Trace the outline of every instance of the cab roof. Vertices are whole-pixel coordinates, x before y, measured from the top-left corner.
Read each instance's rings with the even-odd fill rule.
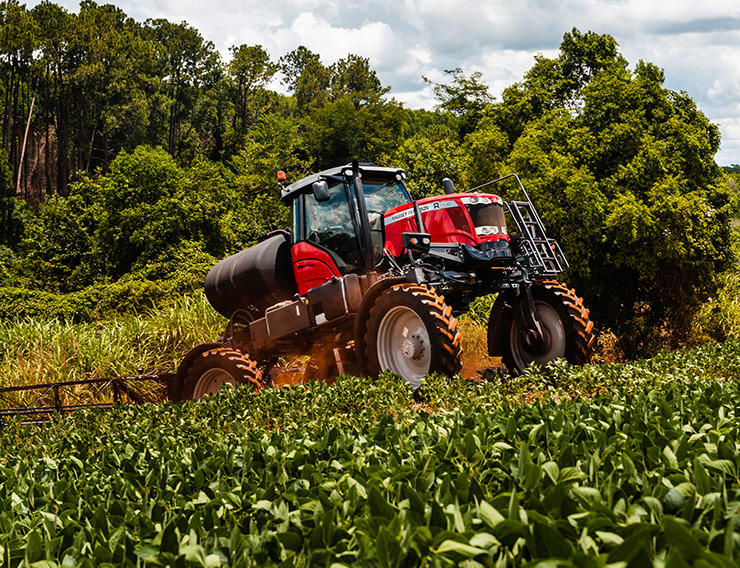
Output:
[[[335,167],[310,175],[290,184],[281,190],[281,197],[282,201],[288,203],[298,195],[311,188],[313,183],[323,179],[344,177],[343,174],[348,170],[352,170],[352,163]],[[362,176],[366,178],[374,178],[389,179],[399,175],[405,177],[404,171],[399,168],[393,168],[383,167],[370,163],[360,163],[359,168]]]

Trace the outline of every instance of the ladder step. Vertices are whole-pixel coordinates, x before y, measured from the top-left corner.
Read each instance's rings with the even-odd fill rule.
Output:
[[[521,245],[530,265],[537,273],[554,275],[560,273],[563,269],[563,262],[567,268],[567,262],[563,256],[557,243],[548,238],[541,220],[529,201],[510,201],[508,205],[509,212],[516,225],[523,240]],[[557,250],[552,247],[557,246]]]

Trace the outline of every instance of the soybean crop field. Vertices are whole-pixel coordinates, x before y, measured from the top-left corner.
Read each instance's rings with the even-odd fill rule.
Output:
[[[740,344],[708,345],[626,365],[606,365],[577,368],[562,365],[516,378],[494,375],[479,383],[430,376],[420,398],[391,375],[374,382],[346,376],[331,385],[319,383],[254,393],[241,387],[196,403],[120,406],[111,411],[80,411],[39,428],[10,424],[0,430],[0,567],[93,566],[582,566],[734,566],[740,557],[740,422]]]

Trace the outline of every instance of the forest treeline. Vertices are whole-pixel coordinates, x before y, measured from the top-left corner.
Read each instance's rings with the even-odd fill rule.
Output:
[[[29,9],[13,0],[0,2],[0,317],[44,315],[79,319],[101,317],[106,310],[136,310],[164,297],[201,286],[204,273],[217,259],[253,242],[264,231],[289,224],[287,211],[279,204],[275,172],[285,170],[290,179],[354,159],[405,168],[416,197],[441,191],[441,178],[450,177],[461,190],[515,171],[521,176],[553,237],[560,240],[572,265],[565,279],[586,297],[593,319],[621,337],[621,346],[629,355],[680,344],[692,336],[698,313],[711,319],[710,332],[719,338],[726,332],[716,312],[718,292],[735,262],[730,224],[737,205],[736,191],[714,159],[720,143],[719,132],[687,94],[666,89],[663,71],[648,61],[629,66],[613,37],[574,29],[565,35],[556,57],[538,56],[524,77],[494,100],[480,74],[449,69],[446,82],[432,85],[438,102],[435,110],[411,110],[396,101],[365,58],[351,54],[330,65],[302,45],[276,60],[259,45],[233,46],[226,61],[191,25],[158,19],[138,23],[116,7],[83,0],[76,15],[48,1]],[[283,93],[272,89],[280,80]]]

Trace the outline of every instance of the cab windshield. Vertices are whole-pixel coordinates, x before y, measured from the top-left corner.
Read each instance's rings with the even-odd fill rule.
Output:
[[[404,186],[394,180],[389,181],[363,180],[363,187],[369,212],[375,211],[381,213],[386,212],[384,211],[412,202]]]

